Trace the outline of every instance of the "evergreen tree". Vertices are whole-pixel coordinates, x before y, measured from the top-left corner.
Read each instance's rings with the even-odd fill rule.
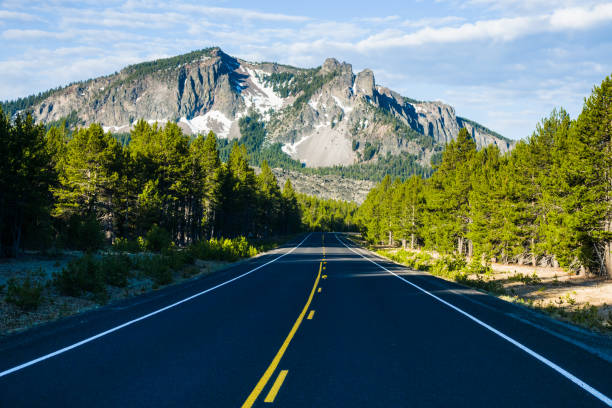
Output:
[[[34,234],[42,234],[41,225],[48,222],[51,198],[50,188],[56,183],[56,174],[52,165],[52,158],[49,152],[45,138],[45,131],[43,125],[35,125],[33,119],[29,114],[24,117],[19,114],[12,125],[0,107],[0,192],[0,254],[4,256],[15,257],[22,246],[24,231],[30,231]]]
[[[299,206],[297,196],[290,180],[288,178],[282,191],[281,213],[282,211],[281,222],[281,232],[286,233],[293,233],[299,231],[301,226],[301,215]]]
[[[113,201],[118,191],[118,187],[121,180],[120,173],[123,167],[123,150],[116,140],[109,134],[105,134],[100,125],[93,124],[86,128],[77,129],[67,146],[66,159],[60,178],[61,187],[55,190],[56,202],[54,214],[67,220],[72,216],[76,216],[82,219],[94,219],[98,221],[106,233],[107,238],[111,238],[115,231],[114,224],[116,220],[115,206]]]
[[[599,87],[595,87],[591,95],[585,102],[583,110],[570,134],[569,153],[568,162],[560,169],[568,188],[563,201],[567,228],[575,238],[577,253],[580,262],[592,271],[603,275],[612,273],[612,135],[612,77],[607,77]]]
[[[261,172],[257,177],[259,201],[259,207],[258,205],[259,228],[262,232],[264,236],[270,235],[274,231],[278,231],[280,228],[279,222],[281,218],[281,192],[278,186],[277,180],[266,161],[262,161]]]
[[[442,162],[432,177],[429,184],[428,206],[429,206],[426,234],[426,242],[431,246],[448,251],[454,247],[460,255],[465,253],[467,248],[470,253],[471,243],[466,240],[471,220],[469,216],[469,193],[471,189],[471,174],[477,145],[464,127],[459,132],[456,139],[448,144],[443,154]]]

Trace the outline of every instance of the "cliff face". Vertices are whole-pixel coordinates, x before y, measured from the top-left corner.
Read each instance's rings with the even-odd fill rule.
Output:
[[[100,122],[106,130],[126,133],[136,121],[141,118],[151,122],[178,122],[185,132],[192,134],[213,131],[221,138],[236,138],[240,136],[238,120],[255,109],[266,123],[269,141],[282,143],[286,153],[312,167],[327,166],[376,160],[380,156],[407,151],[420,157],[426,165],[435,147],[451,141],[462,127],[466,127],[480,147],[495,143],[503,153],[512,148],[512,142],[473,122],[456,116],[453,107],[439,102],[417,102],[376,84],[373,71],[367,70],[354,74],[351,65],[329,58],[317,69],[302,69],[270,63],[252,63],[231,57],[217,47],[167,59],[130,66],[115,74],[94,79],[58,90],[32,107],[36,119],[45,123],[58,120],[75,113],[82,123]]]

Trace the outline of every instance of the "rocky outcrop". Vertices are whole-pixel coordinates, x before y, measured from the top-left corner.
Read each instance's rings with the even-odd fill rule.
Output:
[[[374,73],[369,68],[355,74],[350,64],[328,57],[320,68],[306,70],[272,63],[252,63],[229,56],[217,47],[167,59],[130,66],[116,74],[94,79],[58,90],[32,107],[37,120],[46,123],[59,120],[75,112],[82,123],[97,122],[113,132],[127,132],[136,121],[141,118],[151,122],[177,121],[186,133],[206,133],[212,129],[219,137],[236,138],[240,136],[238,121],[252,110],[258,111],[266,122],[269,142],[281,142],[286,153],[312,167],[373,161],[388,154],[398,154],[405,151],[418,155],[425,166],[436,147],[452,141],[462,126],[469,130],[479,147],[495,143],[503,153],[512,148],[512,142],[474,122],[458,117],[453,107],[440,102],[418,102],[404,97],[398,93],[376,84]]]
[[[335,175],[322,175],[306,174],[296,171],[277,168],[273,168],[272,171],[278,182],[279,187],[282,188],[288,178],[296,191],[304,194],[313,195],[325,199],[330,199],[354,202],[358,204],[362,204],[370,190],[376,186],[377,182],[366,180],[358,180],[346,178]],[[259,174],[261,170],[259,168],[255,168],[256,173]]]

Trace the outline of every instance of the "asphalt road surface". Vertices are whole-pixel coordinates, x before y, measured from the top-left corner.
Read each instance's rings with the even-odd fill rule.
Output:
[[[313,233],[272,252],[219,273],[105,307],[0,340],[0,407],[456,407],[593,407],[610,405],[612,393],[612,361],[518,317],[520,307],[423,273],[409,271],[354,246],[341,235]]]

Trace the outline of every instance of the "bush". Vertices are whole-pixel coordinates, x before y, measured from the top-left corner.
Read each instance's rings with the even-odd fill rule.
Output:
[[[241,258],[250,257],[254,256],[258,253],[257,248],[250,244],[245,237],[238,237],[240,238],[228,239],[219,239],[213,238],[207,241],[201,241],[193,245],[191,250],[194,256],[200,259],[231,261],[235,261]]]
[[[169,264],[169,258],[161,255],[152,255],[148,256],[143,256],[138,259],[138,267],[144,274],[146,276],[152,279],[155,287],[172,283],[173,279],[172,271]]]
[[[539,284],[541,283],[541,279],[535,272],[531,275],[521,274],[523,273],[517,273],[515,272],[512,276],[508,277],[508,281],[511,282],[521,282],[526,285],[534,285]]]
[[[42,294],[43,286],[39,283],[33,280],[28,276],[24,281],[20,283],[15,279],[13,278],[9,280],[7,288],[6,302],[11,303],[15,305],[22,310],[27,311],[36,310],[42,301]]]
[[[152,228],[148,231],[145,237],[145,246],[148,251],[159,252],[169,248],[172,242],[172,240],[169,232],[155,223]]]
[[[129,239],[118,237],[120,238],[116,238],[113,244],[113,250],[120,252],[137,253],[141,252],[145,250],[144,241],[141,237],[135,240],[127,240]]]
[[[88,254],[82,257],[72,261],[63,269],[61,273],[54,275],[54,284],[62,294],[69,296],[79,296],[84,293],[88,292],[94,294],[97,299],[101,300],[105,297],[106,293],[104,274],[100,265],[92,256]]]
[[[130,271],[132,267],[132,263],[128,255],[121,254],[119,255],[111,255],[103,257],[99,260],[99,264],[106,283],[113,286],[120,287],[126,287],[128,283],[128,279],[130,275]]]
[[[171,269],[178,270],[182,269],[186,265],[193,264],[195,260],[195,256],[194,251],[190,248],[183,250],[179,250],[172,248],[161,251],[166,262]]]

